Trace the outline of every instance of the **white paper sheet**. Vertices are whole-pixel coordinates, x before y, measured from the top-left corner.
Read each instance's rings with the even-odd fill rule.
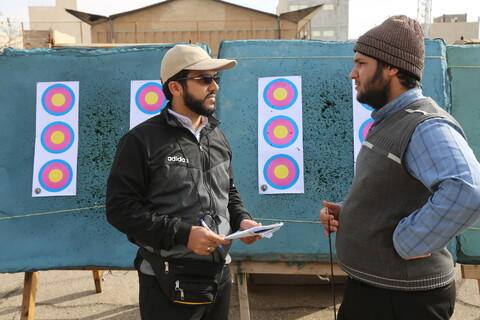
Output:
[[[299,193],[304,193],[303,146],[302,101],[301,76],[286,76],[284,77],[258,78],[258,186],[260,194]]]
[[[78,116],[79,82],[37,82],[36,113],[36,129],[32,193],[32,197],[61,196],[76,195],[77,158],[78,154]]]

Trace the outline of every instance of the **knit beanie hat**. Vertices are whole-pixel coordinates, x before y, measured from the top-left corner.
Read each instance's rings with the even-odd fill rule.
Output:
[[[421,80],[424,67],[424,38],[422,29],[419,23],[415,20],[403,15],[397,15],[389,18],[378,26],[371,29],[359,38],[353,49],[355,51],[385,62],[393,66],[409,72]]]

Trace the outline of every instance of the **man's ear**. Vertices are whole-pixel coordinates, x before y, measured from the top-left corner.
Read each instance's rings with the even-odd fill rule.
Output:
[[[182,95],[183,93],[183,88],[181,84],[179,82],[175,81],[171,81],[170,83],[169,81],[168,87],[173,96],[178,97]]]
[[[391,66],[387,66],[387,73],[389,76],[393,76],[397,74],[398,74],[399,70],[398,68]]]

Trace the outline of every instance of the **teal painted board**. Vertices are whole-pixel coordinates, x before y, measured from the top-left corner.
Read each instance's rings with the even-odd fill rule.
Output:
[[[318,222],[318,213],[321,207],[321,200],[341,201],[347,192],[353,176],[352,84],[348,76],[353,66],[353,43],[292,40],[251,40],[247,41],[223,41],[219,51],[219,57],[237,59],[238,67],[222,74],[222,84],[218,101],[221,126],[226,133],[232,146],[236,183],[251,214],[263,224],[279,221],[285,222],[285,226],[270,239],[266,239],[249,246],[238,242],[233,245],[232,255],[235,260],[246,259],[276,261],[328,261],[328,240],[323,235],[323,227]],[[258,77],[301,76],[302,80],[305,194],[294,194],[260,195],[257,188],[257,167]],[[445,44],[439,40],[426,40],[426,64],[423,82],[424,94],[430,96],[446,109],[450,109]]]
[[[104,212],[105,183],[118,140],[128,129],[130,89],[130,81],[158,79],[161,57],[170,46],[143,46],[111,49],[72,48],[27,50],[6,50],[0,56],[0,122],[0,240],[3,245],[0,251],[0,272],[13,272],[94,266],[117,268],[131,268],[136,247],[127,242],[126,237],[106,223]],[[237,240],[234,253],[259,260],[302,261],[322,261],[326,259],[327,245],[321,226],[316,223],[321,199],[338,201],[345,195],[353,173],[353,150],[351,120],[351,83],[347,76],[350,71],[353,44],[299,41],[224,42],[225,55],[239,58],[239,67],[222,73],[222,88],[219,94],[219,116],[233,146],[237,181],[243,195],[254,216],[264,219],[292,220],[270,240],[264,240],[252,246],[242,246]],[[256,132],[257,77],[262,76],[289,75],[301,75],[303,79],[306,195],[277,195],[261,199],[256,193],[256,140],[250,135]],[[79,146],[76,196],[31,198],[35,131],[35,105],[36,83],[50,81],[79,81]],[[427,61],[425,89],[427,95],[431,95],[443,106],[449,106],[448,95],[437,87],[444,85],[442,43],[427,41],[427,53],[433,57]]]
[[[126,47],[111,49],[68,48],[56,49],[14,50],[7,49],[0,56],[0,138],[0,244],[0,272],[12,272],[93,266],[132,268],[136,249],[125,237],[106,222],[104,211],[105,185],[118,140],[129,128],[130,80],[159,80],[161,58],[171,46],[158,46]],[[79,140],[76,196],[47,197],[35,198],[31,197],[35,135],[36,82],[79,81]]]
[[[466,46],[447,46],[447,51],[448,63],[451,76],[452,106],[452,114],[462,126],[467,136],[468,141],[478,159],[480,159],[480,132],[479,128],[480,118],[480,107],[479,103],[480,99],[480,46],[476,45]],[[457,250],[457,261],[466,264],[480,264],[480,221],[470,229],[458,236]]]

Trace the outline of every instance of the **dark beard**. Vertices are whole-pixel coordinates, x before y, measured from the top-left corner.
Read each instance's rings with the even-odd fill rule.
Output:
[[[189,90],[185,90],[184,93],[183,100],[184,98],[184,103],[187,107],[189,109],[193,112],[199,115],[207,116],[207,117],[212,115],[215,111],[215,107],[211,108],[213,109],[208,109],[205,105],[205,99],[203,100],[197,99],[192,96],[188,91]]]
[[[388,95],[390,87],[390,81],[384,80],[382,77],[382,68],[377,68],[376,72],[372,78],[365,87],[365,92],[357,95],[357,100],[361,103],[367,104],[376,110],[378,110],[384,106],[388,103]]]

